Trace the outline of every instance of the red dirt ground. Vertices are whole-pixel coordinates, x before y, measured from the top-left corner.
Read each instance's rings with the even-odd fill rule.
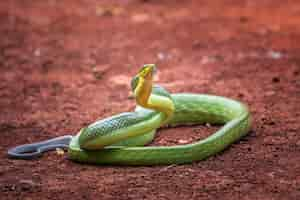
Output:
[[[1,132],[0,149],[0,199],[167,199],[280,200],[300,200],[300,104],[300,2],[287,0],[207,0],[181,1],[135,0],[113,1],[80,0],[76,1],[67,0],[23,1],[12,0],[0,2],[0,111],[0,128]],[[134,101],[130,98],[129,81],[143,63],[155,63],[159,66],[158,82],[173,92],[187,92],[215,94],[234,98],[249,104],[253,117],[253,128],[249,135],[224,152],[207,160],[178,166],[128,167],[81,165],[68,160],[66,154],[48,153],[38,160],[28,161],[7,159],[6,154],[7,149],[16,145],[42,140],[69,133],[75,133],[82,127],[98,119],[134,109]],[[172,145],[182,142],[190,142],[202,138],[215,131],[216,127],[196,126],[161,130],[153,145]]]

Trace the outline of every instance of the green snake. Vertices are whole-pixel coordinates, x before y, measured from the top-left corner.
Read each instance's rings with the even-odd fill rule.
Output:
[[[137,104],[135,111],[123,113],[98,121],[80,130],[76,136],[72,137],[68,147],[68,156],[71,160],[83,163],[118,165],[161,165],[191,163],[191,162],[201,160],[220,152],[226,148],[231,144],[247,134],[250,129],[251,123],[251,119],[249,111],[246,105],[238,101],[223,97],[203,94],[180,93],[172,94],[162,87],[158,85],[153,85],[153,79],[156,67],[152,64],[148,64],[143,66],[131,82],[131,88]],[[156,131],[161,127],[184,125],[204,124],[206,123],[224,125],[217,132],[202,140],[190,144],[170,146],[143,146],[149,143],[154,139]]]

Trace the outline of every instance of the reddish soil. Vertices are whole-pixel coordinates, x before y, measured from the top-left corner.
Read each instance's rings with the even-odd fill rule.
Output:
[[[67,0],[23,1],[0,1],[0,128],[1,132],[0,149],[0,199],[194,199],[293,200],[300,199],[300,56],[300,2],[296,0],[207,0],[181,1],[135,0],[113,1],[80,0],[76,1]],[[48,153],[40,159],[29,161],[11,160],[6,157],[6,149],[20,144],[38,141],[70,133],[74,134],[82,127],[96,120],[121,112],[132,110],[135,102],[130,97],[129,81],[143,63],[156,63],[159,69],[158,82],[173,92],[187,92],[215,94],[235,98],[248,104],[253,115],[253,127],[248,136],[231,146],[228,150],[206,160],[185,165],[141,167],[95,166],[77,164],[67,159],[67,154],[60,155],[55,152]],[[161,130],[153,145],[173,145],[178,143],[195,141],[215,131],[217,127],[196,126]]]

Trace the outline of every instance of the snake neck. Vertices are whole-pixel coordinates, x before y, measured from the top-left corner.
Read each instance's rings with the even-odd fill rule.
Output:
[[[150,109],[155,110],[164,114],[165,116],[165,118],[162,123],[163,124],[167,123],[172,117],[174,113],[174,109],[175,111],[173,100],[165,96],[163,96],[155,94],[152,93],[148,99],[147,104],[147,105],[143,107]]]
[[[164,114],[164,120],[162,121],[162,125],[166,123],[172,118],[175,108],[174,103],[170,95],[165,91],[168,94],[157,93],[152,85],[152,80],[148,80],[144,79],[145,80],[140,80],[140,82],[139,86],[135,92],[135,95],[137,104],[145,108],[154,110],[160,112]]]
[[[139,105],[145,108],[149,108],[148,105],[148,99],[150,98],[152,91],[152,80],[149,80],[140,78],[139,80],[139,84],[134,92],[136,101],[138,105]]]

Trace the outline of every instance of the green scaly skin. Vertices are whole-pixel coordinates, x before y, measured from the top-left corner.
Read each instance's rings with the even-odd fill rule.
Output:
[[[160,86],[154,86],[148,101],[153,104],[173,111],[172,117],[168,118],[167,114],[161,111],[148,109],[138,106],[134,112],[117,115],[94,123],[83,129],[73,138],[70,144],[68,153],[70,159],[78,162],[96,164],[123,165],[160,165],[189,163],[204,159],[217,153],[222,151],[237,140],[246,135],[250,128],[251,122],[250,115],[247,106],[237,101],[224,97],[200,94],[186,94],[182,93],[174,94],[170,94]],[[144,145],[152,141],[155,135],[156,130],[163,125],[175,126],[177,125],[206,124],[204,123],[217,124],[225,124],[220,130],[205,139],[190,144],[171,146],[152,146],[144,147]],[[166,100],[172,102],[171,104],[164,102]]]

